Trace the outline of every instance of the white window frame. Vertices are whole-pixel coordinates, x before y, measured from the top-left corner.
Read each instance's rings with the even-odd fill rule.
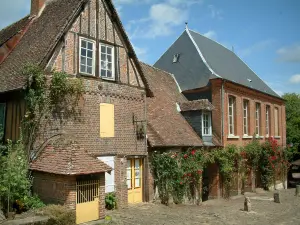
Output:
[[[235,125],[234,121],[235,117],[235,97],[233,96],[229,96],[228,99],[228,132],[230,136],[234,136],[235,134]],[[230,117],[232,117],[232,124],[230,124]],[[230,115],[230,109],[232,109],[232,115]],[[232,106],[230,103],[230,99],[232,99]],[[232,126],[232,132],[230,131],[231,129],[230,129]]]
[[[99,64],[99,77],[103,78],[101,79],[111,80],[115,80],[115,47],[112,45],[107,44],[103,43],[99,43],[99,56],[100,54],[99,61],[100,61]],[[101,65],[102,57],[102,53],[101,48],[102,46],[106,47],[110,47],[112,50],[112,77],[105,77],[101,75],[101,69],[102,71]]]
[[[112,171],[110,173],[106,172],[105,175],[105,193],[110,193],[115,191],[115,176],[114,172],[115,166],[115,157],[113,156],[104,156],[102,157],[98,157],[98,159],[110,166],[112,169]]]
[[[266,131],[264,132],[266,132],[266,136],[269,137],[270,135],[270,107],[268,104],[266,107],[266,129],[265,127]]]
[[[206,111],[203,111],[202,114],[202,136],[211,136],[212,134],[211,118],[211,113]],[[208,117],[208,132],[206,135],[205,130],[205,124],[204,115],[207,115]]]
[[[274,129],[275,131],[274,136],[279,136],[280,132],[279,131],[279,109],[280,108],[276,107],[274,109],[274,122],[275,124]]]
[[[255,128],[256,136],[259,136],[260,134],[260,119],[261,109],[261,105],[260,103],[256,103],[255,110]]]
[[[88,75],[91,76],[95,76],[95,70],[96,54],[96,50],[95,45],[96,47],[96,42],[92,40],[82,37],[80,37],[79,40],[79,73],[82,74]],[[93,50],[92,67],[92,74],[86,72],[82,72],[81,69],[81,55],[82,41],[84,41],[89,42],[93,44]]]
[[[244,136],[248,136],[249,134],[249,123],[248,119],[249,121],[248,115],[249,117],[249,101],[247,100],[243,100],[243,134]],[[246,129],[246,133],[245,131]]]

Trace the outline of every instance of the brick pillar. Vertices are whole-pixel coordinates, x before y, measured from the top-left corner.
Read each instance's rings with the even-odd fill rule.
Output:
[[[106,215],[105,204],[105,173],[101,173],[103,174],[100,174],[100,188],[99,192],[100,190],[99,197],[99,219],[104,219]]]
[[[127,182],[127,159],[123,157],[117,157],[119,156],[115,157],[115,191],[117,199],[118,208],[126,208],[128,205],[128,190],[126,180]]]
[[[207,167],[209,180],[209,198],[219,198],[221,197],[220,186],[220,178],[219,169],[217,165],[218,164],[212,164]]]

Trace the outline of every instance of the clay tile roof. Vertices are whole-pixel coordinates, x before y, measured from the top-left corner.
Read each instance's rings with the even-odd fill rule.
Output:
[[[167,147],[176,146],[180,147],[197,146],[203,146],[203,142],[200,138],[177,109],[176,102],[182,103],[188,100],[180,93],[175,80],[174,79],[171,74],[153,67],[147,64],[141,63],[142,69],[151,90],[154,96],[150,98],[147,98],[147,113],[148,117],[147,134],[149,142],[152,147]]]
[[[209,101],[210,100],[204,99],[200,99],[202,100],[197,100],[185,102],[183,102],[179,104],[181,111],[189,111],[204,110],[211,111],[215,108],[214,107]]]
[[[0,46],[12,37],[19,32],[29,23],[31,19],[30,19],[28,15],[20,20],[6,27],[1,30],[0,31]]]
[[[32,170],[39,171],[56,174],[65,175],[76,175],[93,174],[106,172],[112,170],[112,168],[100,160],[97,159],[88,154],[86,151],[76,145],[72,145],[67,147],[58,147],[50,146],[46,147],[40,155],[31,164],[30,169]]]

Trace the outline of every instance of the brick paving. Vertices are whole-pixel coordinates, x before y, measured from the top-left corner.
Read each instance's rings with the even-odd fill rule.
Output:
[[[275,203],[270,199],[274,196],[272,192],[263,192],[258,194],[250,193],[245,194],[251,198],[252,212],[243,212],[243,204],[244,200],[243,196],[234,197],[233,199],[229,200],[219,199],[221,200],[211,200],[203,203],[199,206],[185,205],[177,205],[165,206],[160,204],[146,203],[128,207],[127,209],[118,210],[110,213],[112,217],[113,224],[120,225],[159,225],[157,224],[167,225],[214,224],[212,225],[227,224],[233,225],[238,224],[253,224],[257,225],[276,224],[280,225],[293,224],[300,224],[300,197],[295,197],[295,189],[284,190],[278,192],[280,193],[281,204]]]

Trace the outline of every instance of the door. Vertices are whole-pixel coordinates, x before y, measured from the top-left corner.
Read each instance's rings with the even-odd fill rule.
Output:
[[[76,224],[79,224],[91,221],[98,220],[99,218],[99,198],[100,184],[99,180],[83,180],[81,181],[77,181],[76,190],[77,188],[76,203]]]
[[[142,159],[128,159],[127,162],[127,176],[128,196],[128,202],[131,203],[139,203],[143,201],[142,195],[143,197],[142,184]]]

